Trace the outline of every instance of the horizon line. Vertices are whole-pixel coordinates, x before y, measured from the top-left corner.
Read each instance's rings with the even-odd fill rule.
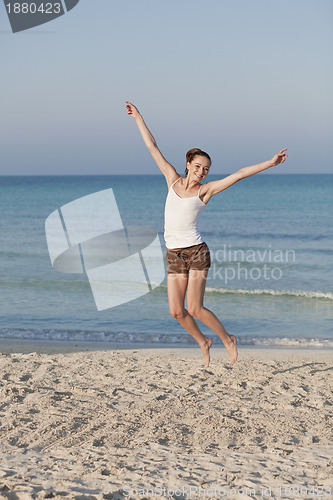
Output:
[[[150,174],[152,173],[138,174],[133,173],[117,174],[104,173],[98,174],[37,174],[1,174],[0,172],[0,177],[75,177],[84,176],[88,177],[109,176],[163,176],[163,173],[158,173]],[[333,175],[333,172],[310,172],[285,173],[274,173],[258,172],[267,176],[286,175]],[[213,173],[209,176],[218,176],[222,175],[227,176],[233,173]]]

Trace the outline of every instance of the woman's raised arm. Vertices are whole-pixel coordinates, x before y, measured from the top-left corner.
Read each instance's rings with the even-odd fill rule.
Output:
[[[155,139],[151,133],[146,125],[142,116],[138,110],[133,104],[128,101],[125,101],[126,105],[127,114],[134,118],[144,141],[153,158],[158,166],[165,177],[168,185],[168,187],[177,179],[180,177],[173,166],[166,160],[160,151],[158,147]]]
[[[206,188],[201,190],[202,194],[206,193],[205,200],[206,204],[210,198],[210,197],[226,189],[234,184],[240,180],[258,173],[262,171],[277,165],[286,161],[287,155],[285,152],[288,149],[282,149],[279,153],[275,155],[272,159],[262,163],[251,166],[245,167],[230,175],[220,180],[209,182],[203,186]]]

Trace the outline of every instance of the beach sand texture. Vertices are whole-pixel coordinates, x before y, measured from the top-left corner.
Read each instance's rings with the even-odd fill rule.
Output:
[[[24,499],[33,498],[75,498],[80,499],[157,498],[164,487],[165,498],[333,498],[329,488],[333,486],[332,395],[333,351],[321,350],[242,349],[236,366],[229,366],[225,349],[213,349],[211,367],[203,368],[200,349],[87,350],[78,348],[77,352],[59,352],[37,348],[37,352],[18,352],[17,344],[8,344],[2,350],[0,367],[1,395],[0,415],[1,427],[0,454],[0,498]]]

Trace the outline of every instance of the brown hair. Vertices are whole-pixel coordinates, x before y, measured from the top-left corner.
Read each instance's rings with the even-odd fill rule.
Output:
[[[202,156],[207,158],[210,162],[211,165],[211,159],[209,155],[205,152],[198,148],[193,148],[186,152],[186,163],[191,163],[193,159],[197,156]],[[185,176],[187,176],[188,172],[188,170],[186,166],[185,172]]]

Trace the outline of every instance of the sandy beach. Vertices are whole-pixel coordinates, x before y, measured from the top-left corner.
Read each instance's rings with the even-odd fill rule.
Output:
[[[333,350],[262,349],[242,348],[237,364],[230,368],[225,349],[213,349],[210,368],[203,367],[199,348],[135,349],[121,350],[99,345],[2,341],[1,346],[1,385],[0,498],[22,499],[37,498],[102,499],[133,498],[333,498],[332,394]]]

